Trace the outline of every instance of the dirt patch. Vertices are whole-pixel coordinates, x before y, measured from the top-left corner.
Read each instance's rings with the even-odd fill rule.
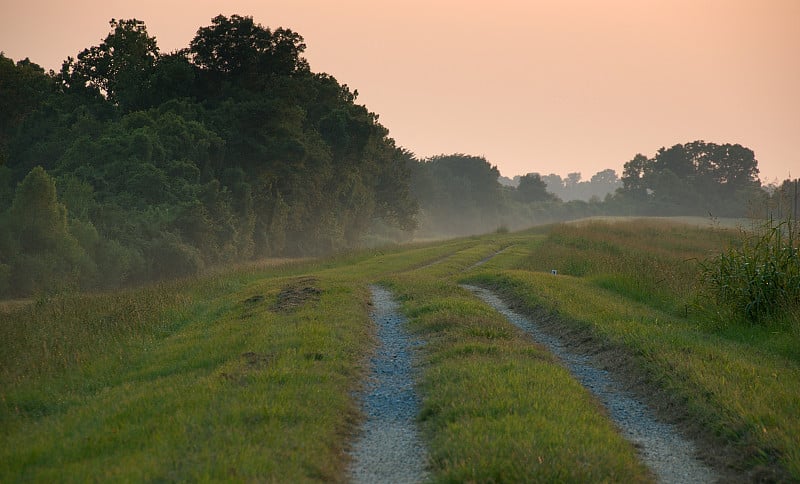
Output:
[[[713,434],[697,420],[690,418],[687,403],[665,389],[649,375],[642,361],[624,349],[600,340],[588,327],[583,327],[541,307],[531,308],[521,305],[499,287],[492,288],[510,308],[535,321],[540,330],[551,337],[558,339],[566,350],[586,356],[598,368],[612,374],[622,390],[629,393],[648,407],[660,421],[675,426],[680,433],[695,444],[697,457],[715,470],[719,482],[788,482],[788,473],[776,464],[772,466],[745,467],[752,456],[753,449],[744,449]]]
[[[247,352],[240,355],[245,362],[247,368],[252,370],[263,369],[267,367],[272,358],[271,355],[257,353],[255,352]]]
[[[278,312],[291,312],[308,303],[319,301],[322,290],[316,287],[317,279],[310,277],[304,277],[293,281],[285,286],[280,292],[272,309]]]
[[[245,300],[244,303],[248,305],[252,305],[257,304],[264,301],[266,296],[262,295],[255,295]]]

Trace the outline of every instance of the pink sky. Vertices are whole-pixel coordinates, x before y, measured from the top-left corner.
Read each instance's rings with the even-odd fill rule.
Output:
[[[607,167],[618,170],[638,152],[651,157],[658,148],[700,139],[717,143],[740,143],[754,150],[765,182],[800,174],[800,0],[578,0],[528,1],[496,0],[487,2],[401,0],[165,1],[74,0],[70,2],[0,0],[0,50],[16,61],[26,57],[46,68],[57,69],[63,59],[99,42],[108,32],[109,18],[141,18],[164,52],[187,46],[199,27],[208,25],[217,13],[249,15],[266,27],[289,27],[303,35],[308,46],[306,56],[315,72],[326,72],[359,91],[359,101],[376,113],[398,143],[421,157],[457,152],[484,156],[505,175],[581,172],[585,178]]]

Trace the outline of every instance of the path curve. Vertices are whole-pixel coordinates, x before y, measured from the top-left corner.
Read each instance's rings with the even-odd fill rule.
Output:
[[[512,323],[532,336],[537,342],[542,344],[563,361],[572,374],[604,404],[611,417],[621,430],[624,437],[636,445],[639,449],[642,460],[654,473],[660,483],[701,483],[714,482],[720,478],[715,472],[696,458],[696,450],[694,444],[682,437],[672,425],[658,421],[648,407],[634,398],[617,383],[607,371],[593,366],[589,357],[568,351],[559,339],[544,332],[531,320],[513,310],[499,297],[490,290],[474,286],[462,285],[502,314]]]
[[[414,389],[412,366],[412,350],[416,344],[404,328],[405,320],[401,315],[397,304],[388,290],[378,286],[371,286],[373,308],[372,318],[378,329],[379,346],[373,359],[370,379],[362,399],[362,408],[366,418],[352,452],[351,479],[357,483],[411,483],[424,481],[427,477],[426,468],[427,452],[419,436],[415,420],[419,410],[419,398]]]

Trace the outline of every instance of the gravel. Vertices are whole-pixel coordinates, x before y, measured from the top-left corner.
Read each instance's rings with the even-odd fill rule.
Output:
[[[672,425],[657,421],[650,409],[623,390],[620,384],[615,381],[608,371],[594,367],[589,357],[568,351],[557,338],[545,333],[532,321],[509,308],[499,297],[490,291],[479,287],[465,285],[465,287],[506,317],[509,321],[528,333],[538,342],[545,346],[560,359],[576,378],[600,400],[608,410],[611,417],[621,430],[622,435],[630,441],[639,449],[642,460],[655,474],[660,483],[674,483],[713,482],[719,478],[714,472],[695,457],[696,451],[694,444],[683,438]]]
[[[417,344],[404,329],[405,320],[400,314],[397,304],[388,290],[372,285],[373,319],[378,329],[379,348],[372,360],[371,377],[362,398],[362,408],[366,418],[352,452],[351,479],[357,483],[410,483],[424,481],[428,476],[425,468],[427,453],[418,433],[415,420],[419,410],[419,399],[414,389],[412,366],[412,351]]]

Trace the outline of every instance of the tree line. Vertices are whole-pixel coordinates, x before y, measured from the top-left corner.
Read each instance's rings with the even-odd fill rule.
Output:
[[[284,28],[272,30],[254,22],[250,16],[218,16],[199,30],[187,48],[164,54],[141,20],[111,20],[109,33],[102,42],[66,59],[59,72],[47,72],[27,59],[16,63],[0,56],[0,237],[0,294],[25,295],[51,287],[54,280],[79,288],[114,287],[124,284],[195,273],[209,265],[269,256],[313,255],[353,247],[376,222],[401,230],[414,229],[417,206],[408,184],[412,155],[395,144],[375,115],[356,102],[357,93],[327,74],[312,72],[302,54],[306,47],[300,34]]]
[[[110,20],[110,31],[101,43],[66,59],[58,72],[47,72],[27,59],[17,62],[0,55],[0,296],[23,296],[57,288],[105,288],[197,273],[209,266],[264,257],[318,255],[388,240],[468,234],[602,214],[685,215],[743,216],[754,199],[767,205],[770,198],[758,182],[754,152],[739,145],[720,145],[698,141],[659,150],[651,159],[639,154],[626,164],[621,178],[610,168],[583,182],[577,172],[566,178],[530,173],[516,179],[516,187],[501,183],[498,168],[482,157],[458,153],[421,159],[396,144],[375,114],[356,102],[358,93],[326,73],[314,73],[303,56],[306,46],[301,35],[289,29],[263,27],[248,16],[218,16],[199,30],[186,48],[164,54],[141,20]]]

